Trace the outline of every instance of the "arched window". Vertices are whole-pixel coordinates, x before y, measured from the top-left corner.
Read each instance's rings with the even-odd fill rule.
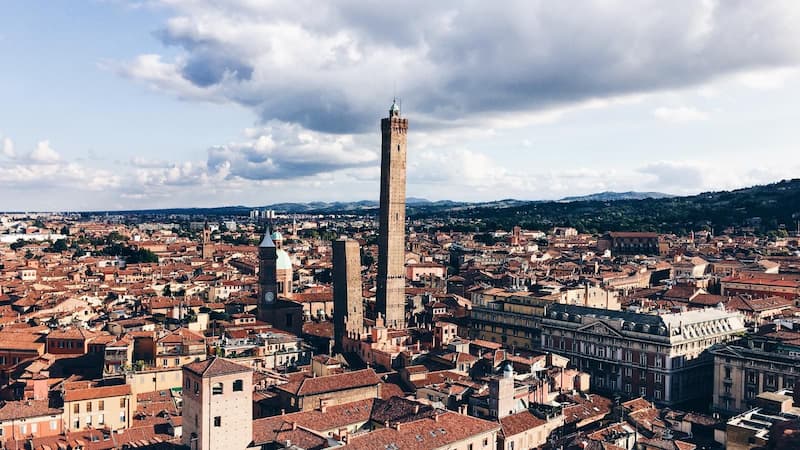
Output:
[[[239,379],[233,382],[233,391],[236,392],[243,391],[243,380]]]
[[[212,384],[212,395],[219,395],[223,394],[223,385],[220,381],[219,383],[216,383]]]

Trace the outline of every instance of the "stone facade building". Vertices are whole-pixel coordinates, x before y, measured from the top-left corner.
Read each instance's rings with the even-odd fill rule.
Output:
[[[727,342],[746,330],[741,315],[714,308],[677,313],[655,315],[581,307],[570,305],[552,305],[541,323],[541,348],[569,358],[574,367],[591,375],[591,385],[594,390],[613,394],[619,393],[627,397],[645,397],[659,404],[670,406],[704,398],[711,394],[711,387],[708,381],[713,375],[713,357],[705,350],[715,344]]]
[[[379,378],[371,368],[362,370],[320,377],[306,378],[276,386],[276,392],[282,405],[288,405],[288,411],[309,411],[325,406],[330,406],[352,402],[365,399],[380,397],[381,382]]]
[[[182,443],[193,450],[202,450],[243,449],[248,447],[252,440],[253,397],[252,370],[248,368],[221,358],[213,358],[208,360],[185,365],[183,369],[183,385],[182,396],[183,402]]]
[[[795,389],[800,379],[800,321],[777,321],[777,323],[763,327],[756,333],[732,342],[716,346],[710,350],[714,357],[713,400],[713,409],[721,414],[730,415],[741,413],[753,407],[759,394],[766,392],[773,392],[782,389]]]

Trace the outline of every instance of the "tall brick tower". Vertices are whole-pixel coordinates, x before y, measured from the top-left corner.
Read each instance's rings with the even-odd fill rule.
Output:
[[[385,317],[385,325],[389,328],[401,329],[405,327],[405,271],[404,267],[405,245],[406,162],[406,148],[408,121],[400,116],[400,108],[394,100],[389,112],[389,117],[381,120],[382,143],[379,236],[379,247],[377,289],[377,311]]]
[[[343,344],[346,336],[353,338],[354,333],[360,333],[363,328],[363,300],[361,272],[360,247],[358,241],[351,239],[340,239],[333,242],[333,254],[334,336],[335,343],[334,350],[338,352],[346,351]]]
[[[202,231],[201,255],[203,259],[212,259],[214,251],[214,246],[211,242],[211,231],[209,227],[207,222],[206,222]]]

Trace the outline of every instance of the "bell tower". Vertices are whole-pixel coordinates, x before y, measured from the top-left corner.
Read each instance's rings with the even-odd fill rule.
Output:
[[[269,230],[267,230],[262,241],[259,246],[258,250],[259,262],[259,270],[258,311],[259,320],[264,320],[268,315],[267,310],[273,307],[277,298],[278,293],[277,270],[277,248],[270,236]]]

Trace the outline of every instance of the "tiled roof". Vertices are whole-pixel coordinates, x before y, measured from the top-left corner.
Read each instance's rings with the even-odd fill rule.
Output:
[[[0,421],[15,419],[19,419],[55,415],[62,415],[61,409],[50,408],[48,400],[33,400],[31,401],[12,401],[4,402],[0,407]]]
[[[239,373],[252,372],[250,368],[241,365],[227,360],[223,358],[216,357],[205,360],[184,365],[182,369],[190,371],[205,378]]]
[[[278,389],[300,396],[313,395],[321,393],[330,392],[380,384],[380,380],[372,368],[362,370],[333,375],[312,378],[308,378],[278,386]]]
[[[122,385],[104,386],[89,386],[73,389],[72,390],[68,385],[64,393],[64,401],[78,401],[122,396],[131,394],[131,386],[126,384],[120,384]]]
[[[285,419],[285,416],[274,416],[255,420],[253,424],[253,442],[258,445],[262,445],[277,442],[283,443],[289,441],[293,446],[307,450],[314,450],[328,448],[328,439],[295,423],[289,422]]]
[[[435,418],[426,418],[388,428],[382,428],[369,433],[351,437],[343,449],[384,450],[388,448],[407,449],[425,449],[442,448],[464,440],[470,437],[499,430],[500,426],[496,423],[447,411],[440,414]]]
[[[507,416],[500,419],[501,431],[506,438],[508,438],[534,428],[542,425],[546,423],[546,421],[537,417],[527,410],[519,413]]]
[[[324,413],[320,409],[287,414],[280,416],[283,422],[290,423],[294,423],[302,427],[321,432],[329,430],[334,430],[356,424],[364,423],[370,420],[370,416],[373,409],[373,403],[377,399],[367,399],[359,401],[328,407]],[[257,431],[256,428],[262,426],[268,430],[270,426],[276,425],[276,422],[262,419],[258,419],[253,423],[254,430],[254,434],[258,433],[262,435],[265,430]]]

